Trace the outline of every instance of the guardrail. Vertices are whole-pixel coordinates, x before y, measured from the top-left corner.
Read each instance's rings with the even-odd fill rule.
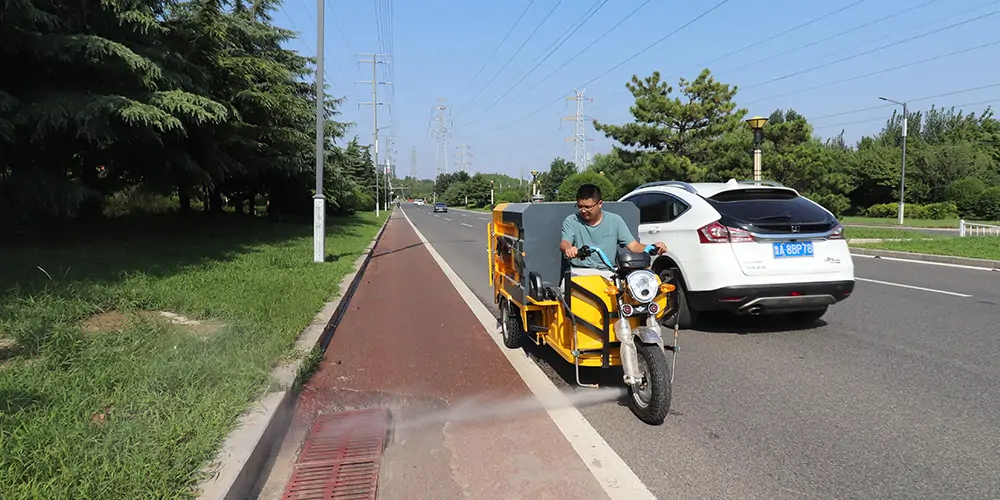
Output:
[[[959,229],[959,237],[976,236],[1000,236],[1000,226],[994,225],[975,223],[968,223],[964,220],[960,220]]]

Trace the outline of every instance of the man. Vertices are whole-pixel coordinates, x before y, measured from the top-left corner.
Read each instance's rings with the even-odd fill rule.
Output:
[[[602,204],[602,192],[595,184],[584,184],[578,190],[576,196],[578,213],[567,216],[562,223],[562,239],[559,249],[570,262],[572,275],[607,275],[610,270],[596,252],[585,259],[577,259],[579,248],[586,245],[592,248],[600,248],[610,260],[615,258],[619,245],[625,245],[631,252],[644,252],[648,248],[634,238],[622,217],[613,213],[605,213],[601,210]],[[663,242],[656,242],[652,246],[656,248],[658,256],[667,253],[667,247]]]

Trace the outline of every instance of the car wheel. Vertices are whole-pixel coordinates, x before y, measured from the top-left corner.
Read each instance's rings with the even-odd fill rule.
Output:
[[[808,324],[815,323],[824,316],[828,309],[826,306],[821,309],[791,312],[789,315],[790,319],[794,322]]]
[[[686,291],[681,278],[680,270],[676,268],[669,268],[661,271],[659,275],[662,281],[673,284],[676,288],[672,298],[677,302],[674,305],[674,313],[666,317],[662,320],[662,325],[668,328],[674,328],[676,324],[680,329],[688,329],[692,327],[697,319],[697,311],[691,310],[687,302]]]

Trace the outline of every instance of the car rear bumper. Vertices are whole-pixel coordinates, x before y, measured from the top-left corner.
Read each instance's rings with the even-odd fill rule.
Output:
[[[445,208],[435,208],[434,207],[433,212],[447,212],[449,211]]]
[[[689,307],[697,311],[725,311],[741,314],[756,314],[779,313],[819,309],[839,302],[850,296],[855,286],[855,280],[838,281],[750,285],[725,287],[709,291],[688,291],[686,296]]]

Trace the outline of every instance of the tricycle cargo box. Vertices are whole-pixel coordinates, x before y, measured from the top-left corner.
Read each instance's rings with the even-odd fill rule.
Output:
[[[518,273],[521,277],[519,291],[504,287],[521,303],[525,302],[525,291],[531,290],[534,298],[541,300],[538,295],[540,288],[529,284],[532,274],[540,278],[542,287],[557,287],[562,277],[564,260],[559,249],[563,219],[577,211],[575,202],[554,202],[552,203],[512,203],[504,205],[498,205],[494,211],[494,223],[515,226],[517,230],[510,243],[515,251],[515,259]],[[639,218],[639,210],[633,202],[623,202],[603,201],[602,211],[614,213],[622,217],[633,236],[637,237]]]

